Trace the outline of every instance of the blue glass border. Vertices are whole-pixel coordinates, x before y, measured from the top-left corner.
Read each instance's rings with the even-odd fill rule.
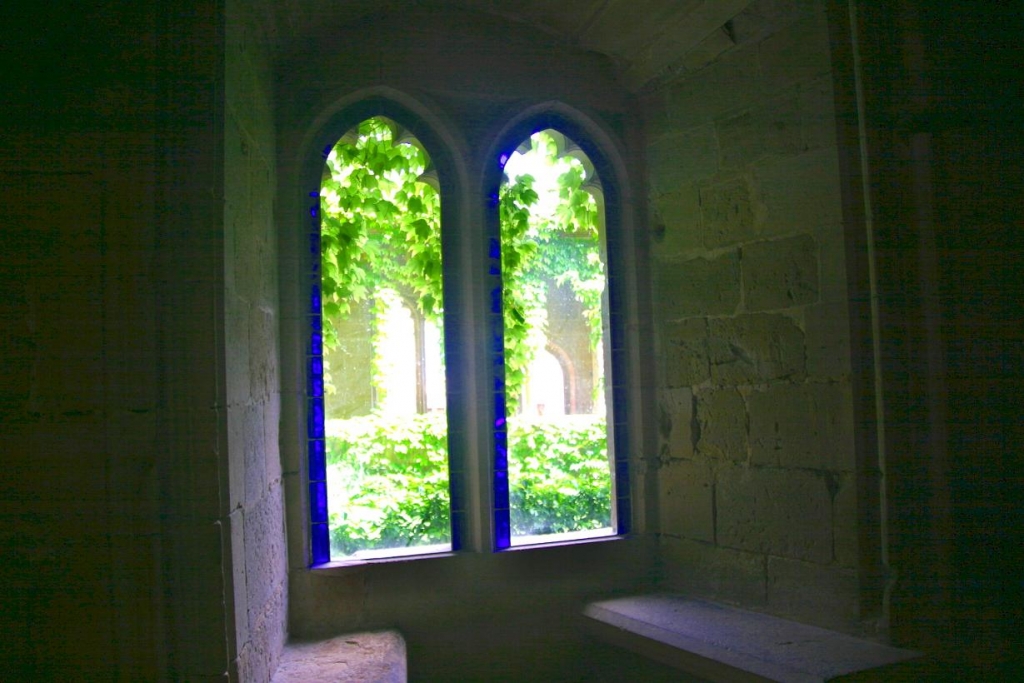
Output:
[[[307,454],[308,472],[309,516],[311,527],[311,566],[327,563],[331,560],[326,474],[326,455],[323,377],[323,332],[321,286],[321,247],[319,207],[319,192],[309,192],[309,198],[315,198],[315,203],[309,207],[309,223],[308,244],[309,248],[308,299],[307,317],[309,340],[306,349]]]

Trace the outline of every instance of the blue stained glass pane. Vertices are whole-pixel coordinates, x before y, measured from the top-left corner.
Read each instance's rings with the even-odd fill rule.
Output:
[[[608,287],[608,298],[610,311],[617,313],[621,310],[620,304],[621,304],[619,291],[618,287]]]
[[[509,497],[509,483],[507,471],[496,469],[494,475],[494,501],[496,509],[507,508]]]
[[[628,497],[624,498],[619,498],[616,502],[616,510],[617,514],[616,533],[625,534],[631,532],[631,508]]]
[[[620,491],[628,491],[630,478],[629,473],[629,463],[625,460],[617,460],[615,463],[615,478],[617,489]]]
[[[500,287],[494,287],[491,292],[491,296],[492,300],[491,305],[491,309],[493,313],[500,313],[502,309],[502,291]]]
[[[495,392],[504,392],[505,386],[505,382],[504,377],[497,375],[493,378]]]
[[[311,330],[317,333],[322,333],[322,317],[319,315],[310,315],[309,318],[309,323]]]
[[[452,512],[463,510],[465,505],[465,497],[464,486],[462,477],[455,475],[450,477],[449,482],[450,504],[450,508]]]
[[[321,237],[319,231],[309,234],[309,249],[310,253],[319,257],[321,249]]]
[[[310,313],[317,315],[321,313],[321,294],[320,287],[314,285],[312,288],[310,302]]]
[[[322,355],[323,345],[323,335],[318,332],[313,332],[310,337],[310,343],[309,354],[316,356]]]
[[[325,442],[322,440],[308,441],[309,475],[309,479],[314,481],[325,479],[326,470],[325,449]]]
[[[311,375],[322,376],[323,374],[323,360],[322,356],[312,356],[309,360],[309,371]]]
[[[465,513],[459,510],[452,510],[451,517],[451,548],[454,552],[460,550],[462,546],[461,539],[463,535],[461,530],[465,527]]]
[[[326,481],[310,483],[310,511],[312,524],[328,522]]]
[[[329,530],[327,524],[314,524],[311,529],[312,533],[312,562],[314,565],[326,563],[330,561],[330,549]]]
[[[489,242],[489,257],[495,259],[500,258],[500,240],[497,238],[491,238]]]
[[[495,511],[495,546],[497,550],[503,550],[510,547],[510,517],[508,509]]]
[[[494,466],[496,470],[507,471],[508,467],[508,459],[507,448],[496,445]]]
[[[503,353],[498,353],[496,354],[492,354],[492,364],[496,367],[504,367],[504,357]]]
[[[612,386],[612,406],[617,412],[623,410],[628,403],[628,391],[626,387],[622,385]]]
[[[491,349],[492,353],[503,353],[504,349],[504,339],[503,335],[499,333],[500,334],[493,334],[491,341]]]
[[[324,384],[322,375],[311,374],[309,381],[309,395],[312,397],[323,397],[324,393]]]
[[[320,439],[324,438],[324,403],[322,398],[313,398],[309,400],[308,421],[308,438],[313,439]]]
[[[488,271],[489,275],[495,276],[500,275],[500,270],[498,266],[498,265],[492,263],[492,264]]]
[[[625,333],[623,326],[616,324],[614,319],[610,327],[611,327],[611,348],[614,350],[621,350],[624,346]]]
[[[495,396],[494,415],[495,423],[495,428],[500,427],[505,424],[506,416],[506,406],[504,393],[497,393]]]

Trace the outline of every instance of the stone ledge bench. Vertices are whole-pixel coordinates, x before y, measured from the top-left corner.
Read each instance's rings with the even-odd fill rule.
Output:
[[[646,595],[591,603],[584,610],[588,631],[597,638],[708,680],[725,682],[768,681],[793,682],[918,680],[914,662],[921,654],[768,615],[675,595]]]
[[[286,645],[271,683],[407,683],[406,651],[404,639],[397,631],[383,631],[342,635],[327,640],[304,642],[291,642]]]

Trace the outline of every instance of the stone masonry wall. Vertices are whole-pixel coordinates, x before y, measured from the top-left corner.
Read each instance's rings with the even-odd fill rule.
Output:
[[[856,628],[858,595],[853,426],[844,250],[828,32],[823,6],[815,2],[754,3],[731,23],[735,45],[708,64],[696,67],[644,98],[654,270],[652,278],[659,362],[660,458],[660,542],[669,587],[838,628]]]
[[[271,95],[272,79],[265,32],[249,3],[229,2],[226,9],[225,90],[225,338],[229,480],[229,508],[226,523],[230,530],[234,634],[228,634],[232,680],[267,682],[275,670],[286,637],[287,601],[283,502],[278,433],[280,409],[280,385],[278,377],[278,348],[277,237],[273,217],[276,165]]]

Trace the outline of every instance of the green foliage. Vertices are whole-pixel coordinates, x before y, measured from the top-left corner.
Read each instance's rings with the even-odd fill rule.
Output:
[[[534,177],[525,174],[503,181],[500,192],[506,393],[509,413],[510,472],[513,533],[523,535],[600,528],[610,525],[610,479],[603,417],[571,416],[532,421],[515,417],[528,366],[546,339],[546,295],[551,284],[568,285],[583,306],[595,348],[601,336],[601,300],[604,284],[596,201],[582,188],[586,179],[582,164],[577,159],[559,158],[553,136],[542,132],[531,137],[533,160],[557,174],[557,200],[553,204],[538,194]],[[380,117],[366,120],[329,152],[321,188],[322,241],[321,266],[326,348],[337,348],[337,334],[331,322],[347,318],[354,303],[370,300],[374,327],[396,296],[421,324],[442,319],[443,310],[439,194],[421,179],[430,159],[416,145],[396,141],[397,125]],[[331,495],[331,537],[334,554],[349,555],[356,551],[447,543],[450,539],[446,422],[443,412],[396,416],[378,414],[328,422],[328,489]],[[382,389],[378,367],[376,390]]]
[[[604,267],[601,256],[597,206],[593,197],[582,188],[586,179],[582,164],[577,159],[557,156],[557,148],[551,135],[542,131],[531,136],[531,150],[525,153],[537,167],[552,167],[558,170],[558,199],[553,211],[540,210],[541,198],[535,188],[536,179],[529,173],[506,179],[499,191],[499,213],[501,234],[506,388],[509,415],[515,414],[528,367],[543,343],[546,326],[546,296],[549,283],[568,284],[583,308],[589,326],[592,348],[596,348],[602,333],[601,300],[604,288]]]
[[[435,412],[406,416],[390,416],[379,414],[327,422],[328,487],[332,500],[330,518],[331,540],[334,551],[346,556],[356,551],[444,543],[450,541],[447,453],[447,426],[444,414]]]
[[[330,535],[335,554],[349,555],[357,551],[446,543],[450,541],[446,423],[444,413],[428,413],[413,416],[389,417],[380,414],[327,422],[328,488],[331,494]],[[519,535],[602,528],[610,525],[610,479],[603,418],[577,415],[533,420],[510,419],[510,472],[513,534]]]
[[[393,290],[409,309],[437,322],[443,312],[440,200],[436,190],[419,180],[430,162],[423,151],[413,144],[395,142],[396,125],[377,116],[359,124],[353,142],[348,135],[337,143],[328,156],[321,189],[323,310],[327,321],[347,317],[353,303],[372,298],[376,314],[381,312],[383,288]],[[545,306],[548,283],[568,284],[584,307],[595,348],[601,334],[601,302],[604,280],[594,198],[582,189],[586,178],[579,160],[559,157],[552,136],[541,131],[531,137],[532,149],[526,153],[534,162],[558,170],[558,201],[554,211],[547,215],[537,210],[539,197],[530,174],[506,180],[500,189],[500,217],[507,400],[510,414],[515,414],[528,366],[543,343],[546,320]],[[332,324],[325,325],[325,346],[335,348],[338,338]]]
[[[321,188],[321,248],[323,308],[326,319],[348,316],[352,303],[375,297],[381,288],[394,289],[408,307],[433,320],[439,319],[443,309],[441,268],[440,201],[437,192],[419,179],[429,163],[425,153],[413,144],[395,142],[395,124],[380,117],[366,120],[358,126],[355,143],[343,138],[329,153]],[[333,349],[337,342],[335,330],[328,324],[325,330],[325,345]]]
[[[509,463],[511,521],[513,535],[546,534],[606,527],[610,526],[611,481],[603,418],[587,415],[571,415],[540,420],[510,420],[509,441],[511,448]]]

